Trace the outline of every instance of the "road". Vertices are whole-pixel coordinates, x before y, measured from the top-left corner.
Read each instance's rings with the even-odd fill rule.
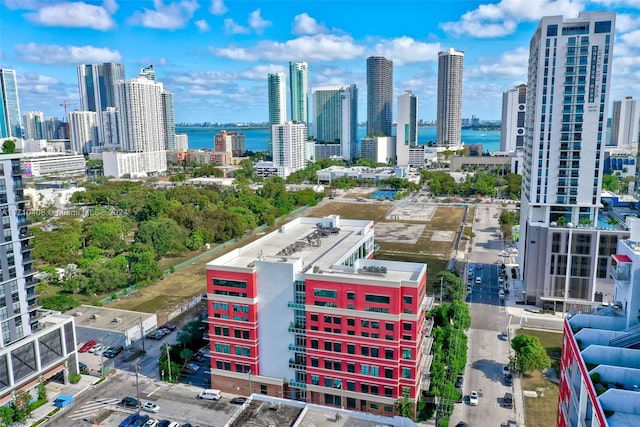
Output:
[[[509,331],[510,339],[518,326],[557,330],[563,327],[560,319],[529,313],[508,299],[500,299],[498,279],[502,261],[500,254],[505,248],[500,238],[499,215],[502,208],[499,204],[477,204],[473,220],[474,243],[471,253],[467,254],[464,261],[467,266],[473,266],[473,274],[469,275],[465,271],[465,277],[472,290],[471,294],[467,296],[472,322],[468,334],[468,360],[464,375],[463,394],[463,403],[454,405],[454,410],[451,417],[451,426],[463,421],[473,426],[497,426],[505,424],[509,420],[515,420],[524,426],[524,411],[520,382],[517,378],[511,386],[505,385],[502,367],[509,362],[510,342],[499,338],[503,331]],[[514,400],[513,408],[502,407],[505,392],[513,392]],[[470,406],[468,395],[473,390],[479,393],[479,406]],[[475,284],[478,277],[482,283]]]

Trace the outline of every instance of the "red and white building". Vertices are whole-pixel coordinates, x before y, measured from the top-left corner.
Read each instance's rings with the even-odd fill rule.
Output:
[[[573,310],[565,320],[557,420],[557,427],[574,426],[595,426],[624,427],[640,425],[640,219],[628,217],[627,221],[631,234],[629,240],[619,240],[616,254],[612,255],[611,275],[615,282],[614,301],[609,302],[606,306],[596,307],[587,306]]]
[[[428,390],[431,358],[431,322],[424,316],[434,300],[426,291],[427,268],[425,264],[373,260],[375,244],[373,221],[347,220],[335,215],[322,218],[297,218],[258,240],[207,263],[207,280],[212,387],[237,394],[259,393],[387,415],[393,414],[395,401],[406,392],[415,402],[421,390]]]

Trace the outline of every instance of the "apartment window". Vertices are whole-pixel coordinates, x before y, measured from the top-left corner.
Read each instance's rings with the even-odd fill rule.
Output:
[[[236,288],[246,289],[248,284],[244,281],[238,281],[222,279],[213,279],[213,282],[214,286],[222,286]]]
[[[375,347],[372,347],[371,350],[371,357],[376,357],[376,359],[379,355],[379,349]]]
[[[319,367],[319,359],[317,358],[311,358],[311,366],[314,367]]]
[[[314,322],[318,321],[318,315],[316,314],[311,314],[310,316],[310,320]]]
[[[403,323],[403,330],[406,331],[411,331],[412,329],[412,324],[410,323]]]
[[[324,342],[324,350],[327,351],[331,351],[332,347],[332,343],[330,342]]]
[[[365,297],[365,301],[368,302],[383,304],[389,304],[390,302],[390,298],[391,297],[382,295],[366,294]]]
[[[370,388],[370,394],[377,395],[379,395],[379,387],[376,385],[372,385]],[[378,405],[377,404],[373,404],[372,402],[371,407],[374,409],[378,409]],[[373,406],[375,405],[375,407]]]
[[[371,323],[370,324],[372,329],[379,329],[379,322],[377,321],[371,321]]]
[[[411,375],[411,369],[409,368],[402,368],[402,378],[409,379]]]
[[[412,302],[413,298],[410,296],[403,296],[403,303],[406,304],[412,304]]]
[[[366,328],[370,327],[369,326],[369,321],[367,320],[361,320],[361,327]]]
[[[341,318],[339,317],[333,317],[333,323],[337,325],[340,325],[341,323]]]
[[[347,350],[348,354],[355,354],[355,345],[353,344],[347,344]]]
[[[324,318],[324,322],[327,323],[331,323],[332,321],[332,317],[330,316],[325,315]]]
[[[384,411],[386,412],[393,413],[395,410],[393,406],[385,405],[383,408]],[[386,396],[388,397],[392,397],[391,394],[390,396]]]
[[[324,381],[324,386],[327,387],[332,387],[333,382],[331,378],[325,378]]]
[[[389,368],[384,368],[385,374],[385,378],[389,379],[393,379],[393,369]]]
[[[402,359],[408,360],[406,359],[411,359],[411,349],[403,349],[402,352]]]
[[[355,293],[353,292],[347,292],[347,299],[350,300],[355,300]]]
[[[349,318],[347,320],[347,325],[350,326],[355,326],[355,319]]]
[[[319,376],[315,375],[312,375],[311,377],[311,381],[312,385],[319,385]]]
[[[369,385],[367,384],[361,384],[361,392],[367,394],[369,393]]]
[[[385,335],[385,339],[388,340],[394,340],[394,336],[392,335]]]
[[[333,290],[315,289],[314,292],[314,296],[316,297],[329,298],[333,298],[333,299],[337,298],[337,291]]]
[[[324,368],[327,369],[332,369],[333,362],[329,360],[325,360],[324,363]]]
[[[341,352],[341,343],[337,342],[336,342],[334,343],[333,344],[333,351],[336,352]]]
[[[319,341],[314,339],[312,339],[311,342],[311,348],[314,349],[319,349]]]
[[[363,346],[361,348],[361,355],[364,356],[369,356],[369,347]]]
[[[347,381],[347,390],[350,391],[355,391],[355,382],[349,381]]]
[[[266,385],[261,384],[260,387],[260,393],[265,395],[268,394],[268,386]]]
[[[390,349],[385,349],[385,359],[389,360],[393,360],[394,358],[394,350]]]
[[[355,373],[355,363],[347,363],[347,372],[351,373]]]

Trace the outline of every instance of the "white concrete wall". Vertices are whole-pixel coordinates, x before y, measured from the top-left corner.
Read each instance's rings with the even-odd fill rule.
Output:
[[[594,345],[589,347],[582,352],[583,359],[588,363],[611,365],[632,368],[640,369],[640,359],[638,350],[622,348],[600,346]]]
[[[258,344],[260,356],[260,375],[269,377],[290,379],[294,377],[294,371],[288,365],[293,353],[288,349],[288,345],[294,342],[294,335],[287,331],[290,324],[294,319],[293,309],[287,307],[287,303],[294,300],[294,285],[295,273],[302,268],[301,260],[289,257],[287,261],[278,262],[257,260],[255,264],[258,285],[257,294]]]

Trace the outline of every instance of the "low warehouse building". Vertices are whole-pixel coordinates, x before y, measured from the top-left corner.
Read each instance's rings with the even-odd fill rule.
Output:
[[[157,328],[157,315],[153,314],[87,305],[83,305],[64,313],[74,317],[76,328],[76,335],[78,343],[82,343],[92,340],[111,346],[121,345],[127,348],[147,334]]]

